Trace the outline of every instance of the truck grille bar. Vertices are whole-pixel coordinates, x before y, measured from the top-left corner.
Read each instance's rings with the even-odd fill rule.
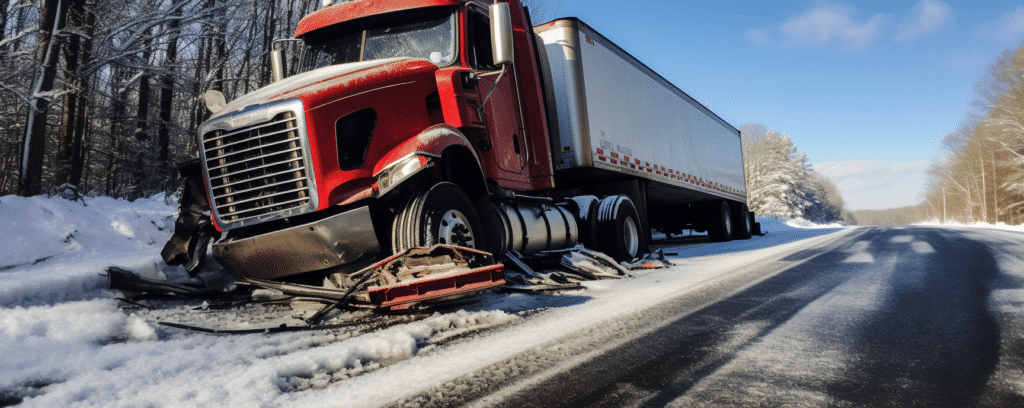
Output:
[[[244,110],[233,115],[227,115],[203,125],[200,131],[201,152],[214,215],[222,228],[229,229],[316,210],[316,195],[301,101],[291,100],[282,103]]]

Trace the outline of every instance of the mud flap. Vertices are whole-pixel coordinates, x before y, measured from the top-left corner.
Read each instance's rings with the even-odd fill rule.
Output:
[[[182,163],[178,167],[179,174],[182,180],[182,187],[174,233],[161,252],[161,255],[167,265],[183,265],[192,277],[196,276],[205,258],[208,245],[216,233],[210,221],[211,212],[204,184],[200,162],[196,159]]]

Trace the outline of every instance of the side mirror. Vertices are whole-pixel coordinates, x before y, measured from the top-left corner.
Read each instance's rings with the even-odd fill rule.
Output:
[[[507,3],[495,3],[489,7],[492,50],[492,55],[494,64],[499,65],[507,65],[512,64],[514,60],[511,17],[509,7]]]
[[[277,82],[285,78],[285,67],[284,52],[279,46],[275,46],[270,53],[272,77],[272,82]]]
[[[211,112],[215,114],[223,109],[227,105],[226,100],[224,95],[220,91],[214,90],[209,90],[204,94],[204,98],[206,106]]]

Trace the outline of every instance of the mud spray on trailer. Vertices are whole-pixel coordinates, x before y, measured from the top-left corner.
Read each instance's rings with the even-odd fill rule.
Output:
[[[209,245],[216,260],[240,283],[323,300],[330,305],[308,320],[314,324],[332,308],[358,306],[395,310],[461,297],[506,284],[504,266],[532,274],[528,262],[555,258],[573,274],[590,278],[625,275],[618,262],[637,260],[647,252],[652,229],[675,234],[690,229],[707,233],[714,242],[749,238],[760,229],[746,205],[746,186],[739,131],[577,18],[564,18],[533,27],[528,11],[516,0],[497,2],[450,0],[358,0],[335,4],[324,0],[324,7],[299,21],[294,39],[276,41],[271,55],[273,83],[228,103],[217,90],[205,94],[211,117],[198,131],[199,159],[179,167],[184,183],[175,233],[162,252],[165,261],[197,273]],[[159,286],[124,271],[111,270],[112,285],[143,291]]]

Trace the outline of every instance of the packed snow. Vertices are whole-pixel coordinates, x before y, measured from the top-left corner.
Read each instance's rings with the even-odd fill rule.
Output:
[[[0,236],[6,237],[0,251],[0,354],[0,405],[20,404],[27,407],[194,406],[318,406],[322,405],[375,406],[407,396],[600,322],[657,305],[659,301],[711,281],[730,271],[828,240],[852,230],[838,225],[819,226],[799,221],[761,220],[765,236],[719,244],[688,237],[663,238],[656,243],[677,266],[642,272],[634,279],[584,282],[585,289],[544,295],[487,293],[451,310],[417,318],[392,317],[394,324],[378,330],[335,329],[303,332],[225,336],[195,333],[158,325],[158,319],[266,328],[256,316],[247,324],[245,307],[227,314],[212,314],[198,303],[176,306],[172,313],[149,312],[117,301],[121,294],[107,289],[107,279],[101,275],[105,266],[116,265],[149,277],[185,283],[191,278],[181,269],[164,265],[158,253],[173,231],[175,198],[160,195],[132,202],[101,197],[76,201],[43,197],[0,197]]]

